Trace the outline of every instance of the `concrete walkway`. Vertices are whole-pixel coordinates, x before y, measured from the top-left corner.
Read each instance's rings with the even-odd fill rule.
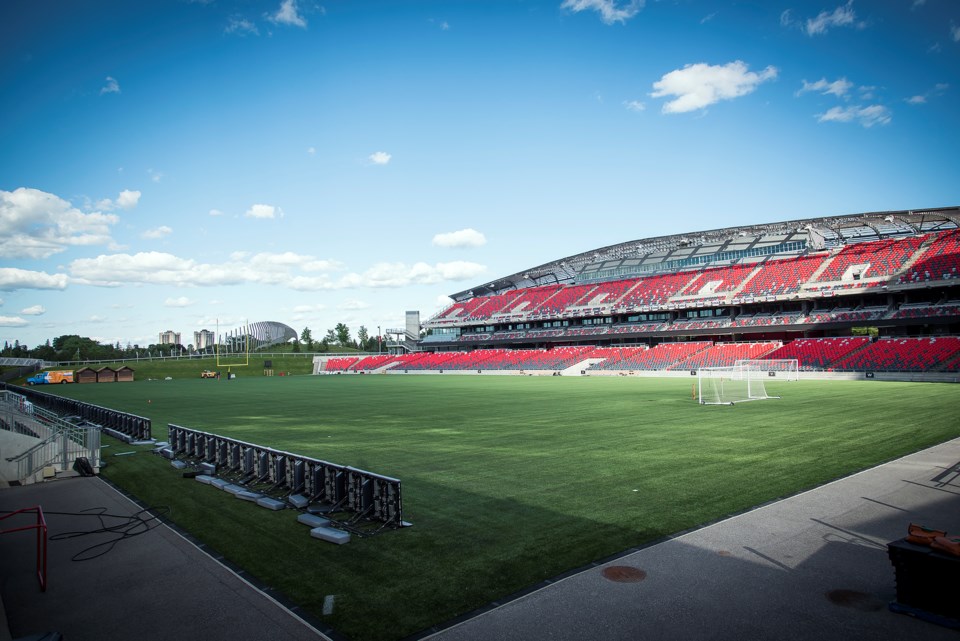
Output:
[[[430,636],[435,641],[728,640],[756,639],[799,640],[901,639],[958,640],[958,631],[888,611],[887,604],[895,599],[894,569],[886,554],[886,543],[902,538],[910,521],[960,533],[960,438],[947,443],[673,539],[572,576]],[[0,536],[0,589],[12,637],[57,630],[69,641],[135,639],[139,641],[198,638],[208,641],[314,640],[324,636],[166,526],[157,526],[138,536],[120,541],[102,556],[84,561],[71,560],[77,555],[91,556],[106,549],[89,547],[112,537],[102,534],[53,540],[49,547],[49,590],[41,594],[34,572],[35,538],[26,532]],[[98,478],[74,478],[38,485],[0,489],[0,511],[42,504],[52,535],[100,528],[99,520],[89,516],[58,514],[102,507],[112,514],[134,515],[140,508]]]
[[[31,532],[16,532],[0,536],[0,592],[12,638],[50,631],[60,632],[67,641],[202,639],[206,641],[315,641],[325,637],[171,529],[154,521],[151,529],[138,526],[129,532],[143,531],[139,535],[97,548],[90,547],[118,538],[116,532],[55,539],[48,544],[48,588],[41,593],[35,571],[37,537]],[[87,532],[103,527],[98,517],[75,514],[99,507],[114,515],[133,515],[141,509],[98,477],[80,477],[0,490],[0,510],[9,511],[41,504],[51,537],[72,532]],[[32,524],[35,518],[18,515],[0,523],[2,530]],[[123,520],[106,517],[104,525],[119,526]],[[74,556],[92,557],[102,552],[102,556],[76,562]]]
[[[747,639],[808,640],[895,639],[958,640],[960,632],[886,609],[896,595],[894,568],[887,555],[886,544],[904,537],[911,521],[960,534],[960,438],[938,446],[676,538],[568,578],[428,637],[433,641],[552,640],[740,640]]]

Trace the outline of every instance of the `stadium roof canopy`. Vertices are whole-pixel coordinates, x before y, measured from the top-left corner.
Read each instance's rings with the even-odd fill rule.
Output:
[[[284,343],[298,336],[297,332],[286,324],[274,321],[259,321],[242,326],[223,335],[220,341],[230,343],[240,341],[249,336],[249,349],[258,350]]]
[[[960,227],[960,207],[878,212],[778,222],[695,232],[628,241],[563,258],[478,285],[449,296],[456,301],[513,290],[544,285],[595,282],[681,269],[696,266],[728,264],[756,257],[773,256],[795,256],[809,251],[887,238],[894,238]]]

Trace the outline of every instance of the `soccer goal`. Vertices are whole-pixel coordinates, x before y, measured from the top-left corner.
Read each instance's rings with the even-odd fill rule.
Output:
[[[789,372],[789,370],[771,370],[765,361],[739,361],[736,365],[725,367],[710,367],[697,370],[699,402],[704,405],[729,404],[757,400],[762,400],[781,397],[768,395],[765,382],[771,377],[771,371],[780,376],[780,371]]]

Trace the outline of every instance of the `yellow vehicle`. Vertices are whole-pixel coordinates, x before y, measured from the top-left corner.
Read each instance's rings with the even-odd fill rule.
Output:
[[[205,370],[201,372],[200,377],[203,378],[216,378],[218,377],[217,372],[208,370]]]

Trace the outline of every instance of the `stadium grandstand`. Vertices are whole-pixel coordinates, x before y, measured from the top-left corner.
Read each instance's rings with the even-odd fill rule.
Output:
[[[559,345],[619,345],[707,339],[714,341],[783,340],[848,334],[852,327],[868,324],[879,328],[883,337],[960,334],[960,208],[948,208],[871,213],[739,227],[631,241],[556,260],[450,295],[454,303],[422,324],[429,333],[418,347],[431,351],[486,347],[532,348]]]
[[[343,359],[325,363],[325,371],[538,370],[678,370],[731,363],[737,358],[798,358],[801,370],[959,371],[960,362],[960,207],[870,213],[763,224],[636,240],[581,253],[502,277],[451,295],[453,303],[423,323],[426,336],[412,347],[389,356]]]

